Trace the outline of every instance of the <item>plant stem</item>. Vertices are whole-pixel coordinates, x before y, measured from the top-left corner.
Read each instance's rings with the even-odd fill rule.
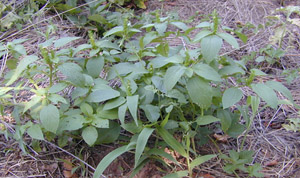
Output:
[[[187,163],[189,174],[192,178],[192,170],[190,164],[189,156],[190,144],[190,138],[189,134],[186,138],[186,144],[187,156],[186,157]]]
[[[243,150],[244,145],[247,135],[250,130],[250,128],[252,124],[252,122],[254,118],[252,115],[250,118],[250,121],[248,125],[244,136],[241,144],[240,150]]]
[[[49,77],[50,81],[50,87],[52,87],[53,83],[53,76],[52,71],[53,73],[53,68],[52,63],[49,63],[49,67],[50,73]]]

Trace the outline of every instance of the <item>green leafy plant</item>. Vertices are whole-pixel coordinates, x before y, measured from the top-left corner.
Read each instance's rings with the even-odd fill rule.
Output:
[[[290,122],[287,124],[282,124],[282,125],[285,129],[289,131],[293,131],[296,132],[300,130],[300,119],[298,118],[289,118],[291,119],[286,119]]]
[[[225,42],[238,50],[240,44],[231,34],[226,32],[231,30],[220,26],[220,19],[215,11],[211,16],[211,20],[201,23],[195,27],[189,27],[183,22],[166,17],[160,17],[156,11],[152,22],[143,24],[139,23],[132,24],[129,17],[125,16],[120,24],[103,33],[103,38],[98,39],[92,31],[88,32],[89,42],[75,47],[65,47],[80,37],[64,37],[59,39],[51,38],[50,32],[44,35],[46,40],[39,45],[40,55],[27,55],[21,39],[2,45],[0,49],[3,54],[9,52],[19,63],[15,62],[4,76],[4,83],[0,90],[0,97],[1,105],[13,107],[13,115],[17,123],[14,138],[19,141],[21,147],[26,151],[21,137],[26,133],[34,140],[52,140],[58,136],[58,142],[60,146],[66,145],[69,139],[82,139],[90,146],[118,141],[121,129],[131,135],[122,141],[123,146],[116,149],[103,158],[97,167],[93,177],[99,177],[111,162],[120,155],[134,149],[135,161],[132,177],[152,158],[162,162],[167,167],[173,166],[164,162],[162,158],[166,158],[181,166],[183,170],[169,175],[178,177],[192,174],[193,170],[204,162],[214,159],[218,155],[198,155],[196,148],[196,136],[202,130],[207,129],[207,125],[213,124],[222,129],[225,134],[235,138],[249,130],[261,100],[265,101],[265,107],[269,106],[275,109],[280,102],[275,92],[279,92],[292,102],[292,96],[288,89],[278,82],[270,81],[259,83],[254,83],[255,76],[267,75],[257,69],[247,69],[245,61],[238,61],[226,56],[219,56],[219,52]],[[225,166],[228,173],[235,173],[236,168],[246,172],[251,176],[257,176],[259,168],[256,164],[245,167],[252,155],[246,157],[246,151],[236,152],[230,150],[230,157],[222,156],[231,165]],[[196,49],[188,49],[183,46],[170,46],[166,38],[173,34],[184,39],[185,43],[200,43],[201,47]],[[173,157],[162,150],[167,147],[185,158],[187,167],[182,167]],[[243,87],[249,87],[258,95],[247,97],[248,103],[242,106]],[[29,101],[21,101],[15,97],[21,92],[26,92],[31,96]],[[195,29],[201,30],[193,39],[188,34]],[[235,86],[229,85],[228,77],[237,81]],[[245,110],[251,106],[253,114],[250,118]],[[175,27],[177,31],[167,31],[169,26]],[[246,122],[245,126],[240,123],[241,115]],[[174,134],[181,135],[176,140]],[[42,75],[36,80],[36,74]],[[234,112],[232,108],[240,109]],[[66,91],[71,90],[71,95]]]
[[[239,170],[246,172],[250,175],[248,176],[259,177],[263,177],[264,175],[258,171],[262,170],[261,166],[257,163],[254,164],[246,167],[245,164],[251,164],[253,155],[255,153],[252,151],[245,150],[238,152],[237,152],[233,150],[229,150],[229,156],[223,154],[219,156],[226,161],[227,161],[226,166],[225,164],[224,170],[228,173],[232,174],[233,173],[238,177],[239,177],[236,171]]]

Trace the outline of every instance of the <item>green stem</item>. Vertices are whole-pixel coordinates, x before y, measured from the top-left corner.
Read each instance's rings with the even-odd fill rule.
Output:
[[[192,177],[192,170],[190,164],[189,156],[190,144],[190,139],[189,134],[186,139],[187,139],[186,142],[187,156],[186,157],[188,169],[190,177]]]
[[[49,77],[50,81],[50,87],[52,87],[53,83],[53,68],[52,63],[49,63],[49,67],[50,73]]]
[[[233,172],[237,178],[241,178],[240,177],[234,170]]]
[[[248,125],[244,136],[241,144],[240,150],[243,150],[244,145],[247,135],[250,130],[250,128],[252,124],[254,118],[253,115],[250,119],[250,121]]]

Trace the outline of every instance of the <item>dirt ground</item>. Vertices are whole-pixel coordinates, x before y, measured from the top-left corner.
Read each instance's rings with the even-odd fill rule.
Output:
[[[58,147],[55,143],[51,143],[46,141],[41,143],[41,152],[36,152],[32,149],[29,155],[24,155],[18,146],[18,143],[11,139],[6,140],[3,135],[0,135],[0,177],[45,177],[62,178],[91,177],[94,169],[103,157],[112,150],[118,147],[118,145],[101,145],[90,148],[82,143],[74,143],[63,148]],[[285,178],[297,178],[300,174],[300,133],[287,131],[280,125],[286,122],[287,118],[299,117],[297,109],[281,105],[277,110],[266,109],[259,113],[255,119],[253,126],[247,137],[245,148],[256,152],[254,162],[261,163],[266,178],[272,177]],[[265,23],[267,19],[265,17],[269,15],[277,8],[281,7],[281,0],[161,0],[147,0],[147,10],[138,10],[137,13],[149,13],[158,9],[164,12],[177,12],[180,18],[187,19],[196,13],[201,14],[210,14],[215,8],[222,19],[222,25],[234,28],[239,24],[247,24],[247,22],[256,25]],[[281,60],[280,65],[276,66],[263,66],[262,69],[272,76],[268,79],[282,81],[291,91],[297,104],[300,104],[300,78],[288,84],[280,73],[285,69],[297,69],[300,65],[300,28],[292,26],[297,30],[293,30],[295,41],[294,48],[290,48],[285,56]],[[242,56],[258,50],[269,43],[270,36],[274,33],[273,27],[269,27],[256,34],[248,33],[248,43],[242,46],[240,50],[232,50],[226,46],[223,50],[222,54],[231,56],[233,58],[238,59]],[[117,178],[125,178],[129,177],[134,164],[133,160],[134,156],[132,153],[126,153],[113,162],[104,173],[105,177]],[[219,159],[202,164],[193,177],[214,178],[229,178],[235,176],[226,174],[222,168],[222,163]],[[173,170],[167,170],[158,163],[149,162],[134,178],[158,178]],[[32,54],[36,52],[33,46],[39,43],[39,39],[35,37],[30,28],[25,30],[21,34],[5,39],[9,41],[24,35],[31,39],[26,47]],[[217,143],[219,149],[224,153],[228,150],[238,148],[242,138],[230,139],[223,143]],[[56,18],[52,20],[61,28],[62,34],[72,34],[77,33],[69,22]],[[208,154],[217,153],[217,149],[213,143],[210,143],[200,148],[199,152],[203,154]],[[170,37],[169,40],[173,46],[182,45],[182,40],[175,37]],[[284,6],[295,5],[300,6],[300,0],[286,0]],[[198,25],[201,19],[200,15],[189,25]],[[35,27],[44,30],[47,22],[43,22]],[[283,43],[284,48],[289,45],[287,39]],[[248,177],[240,172],[239,177]],[[191,45],[187,45],[188,49],[196,47]]]

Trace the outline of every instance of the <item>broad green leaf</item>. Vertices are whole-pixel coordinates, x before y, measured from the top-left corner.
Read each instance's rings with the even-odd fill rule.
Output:
[[[146,33],[144,37],[142,38],[143,44],[142,46],[145,46],[152,42],[152,41],[158,37],[155,33],[156,32],[148,32],[150,33]]]
[[[181,103],[185,104],[187,103],[186,98],[186,97],[183,93],[176,89],[171,89],[173,90],[168,91],[166,95],[171,98],[179,99],[178,100],[178,102]]]
[[[90,44],[82,44],[78,46],[76,46],[78,47],[74,49],[73,53],[73,57],[79,52],[86,49],[91,49],[92,47],[92,45]]]
[[[25,103],[25,106],[23,112],[24,113],[29,109],[39,103],[42,99],[42,97],[40,96],[34,96],[29,102]]]
[[[34,139],[40,140],[44,140],[43,132],[42,131],[39,125],[35,124],[35,125],[30,126],[27,131],[28,135]]]
[[[138,124],[137,111],[138,107],[138,103],[139,95],[135,95],[133,96],[127,96],[127,105],[130,112],[136,124],[137,126]]]
[[[158,133],[168,145],[180,154],[185,157],[187,156],[187,154],[183,146],[171,135],[168,131],[161,127],[157,127],[157,131]]]
[[[153,123],[157,121],[160,116],[160,108],[157,106],[152,105],[150,104],[146,104],[148,105],[143,105],[139,107],[142,108],[144,111],[148,120]]]
[[[193,42],[198,42],[205,37],[211,34],[213,32],[206,30],[202,30],[204,31],[199,32],[195,37],[193,40]]]
[[[199,63],[195,65],[194,64],[193,68],[192,68],[195,73],[200,76],[204,78],[205,79],[213,81],[222,81],[221,77],[220,76],[217,72],[215,72],[217,71],[208,65],[203,63]]]
[[[164,81],[163,79],[165,89],[168,91],[172,89],[176,84],[184,73],[186,68],[181,66],[173,66],[169,68],[168,68],[164,77]]]
[[[226,66],[221,69],[220,68],[219,74],[223,76],[233,75],[234,74],[238,73],[245,74],[245,72],[242,68],[235,65],[228,65],[230,66]]]
[[[221,126],[223,131],[226,133],[229,128],[231,127],[232,123],[232,119],[229,112],[226,110],[218,110],[217,115],[218,119],[219,117],[221,121]]]
[[[211,26],[211,23],[207,22],[202,22],[195,27],[196,28],[206,28]]]
[[[108,74],[108,75],[107,79],[109,80],[114,78],[118,76],[118,75],[123,76],[124,76],[130,73],[134,70],[135,66],[132,64],[127,62],[125,63],[120,63],[116,64],[112,67],[111,68]]]
[[[74,85],[79,86],[84,86],[85,84],[85,78],[83,74],[82,73],[82,69],[78,64],[74,63],[65,63],[61,65],[57,68],[67,77],[67,81],[68,80],[74,84]]]
[[[245,131],[245,126],[239,123],[240,121],[239,122],[239,117],[240,116],[236,117],[233,116],[232,122],[230,127],[225,133],[227,134],[231,137],[237,138],[240,135]]]
[[[120,48],[117,44],[113,43],[109,40],[100,40],[102,41],[97,41],[96,44],[99,48],[108,48],[113,49],[120,50]]]
[[[176,64],[183,63],[185,59],[182,55],[173,55],[173,56],[166,58],[164,61],[168,63],[172,63]]]
[[[106,24],[107,22],[107,21],[102,15],[98,14],[94,14],[90,16],[88,16],[88,18],[89,20],[97,22],[100,24]]]
[[[238,88],[230,88],[226,89],[223,95],[222,99],[223,109],[225,109],[232,106],[238,102],[242,98],[243,94],[243,92]]]
[[[51,87],[50,87],[48,92],[51,93],[56,93],[61,91],[67,87],[68,85],[65,83],[58,83],[56,84]]]
[[[119,97],[114,99],[113,99],[105,103],[104,108],[103,106],[103,110],[108,110],[113,109],[117,107],[118,107],[126,102],[126,99],[123,97]]]
[[[98,133],[96,128],[92,126],[90,126],[85,128],[84,128],[82,132],[82,136],[85,142],[90,146],[94,145],[94,144],[96,141],[98,137]]]
[[[163,35],[167,28],[168,23],[166,22],[162,23],[155,23],[154,26],[156,30],[159,34],[159,35]]]
[[[127,104],[126,103],[124,104],[118,108],[118,116],[121,123],[122,124],[124,124],[125,117],[127,109]]]
[[[141,156],[144,150],[149,138],[154,130],[155,129],[149,128],[144,128],[140,134],[139,135],[137,141],[135,155],[135,166],[133,167],[137,167],[137,163],[138,163]]]
[[[57,129],[58,129],[59,124],[60,120],[60,117],[58,109],[53,105],[50,104],[50,105],[43,107],[41,111],[40,112],[40,120],[42,124],[43,127],[47,130],[55,134]]]
[[[142,0],[134,0],[134,2],[137,6],[138,7],[144,9],[146,9],[147,8],[144,2],[146,1]]]
[[[12,76],[8,82],[7,81],[6,86],[8,86],[15,82],[19,77],[23,71],[27,68],[28,65],[36,61],[37,59],[38,61],[38,57],[34,55],[29,55],[31,56],[27,56],[22,59],[17,66],[17,67],[14,72]]]
[[[262,166],[258,163],[254,163],[256,164],[247,167],[248,173],[249,171],[249,176],[254,177],[264,177],[264,174],[260,172],[258,172],[262,170]]]
[[[134,148],[132,147],[127,147],[127,145],[121,147],[116,149],[105,156],[98,165],[94,173],[93,178],[100,178],[105,170],[117,157],[126,152]]]
[[[227,33],[217,33],[217,35],[223,39],[228,43],[234,47],[234,48],[238,49],[239,47],[239,45],[236,39],[231,35]]]
[[[186,171],[177,171],[179,172],[172,173],[165,176],[162,178],[180,178],[188,176],[188,173],[190,172]]]
[[[92,116],[93,114],[93,109],[90,105],[86,103],[82,103],[80,106],[81,111],[87,116]]]
[[[164,66],[170,62],[167,62],[166,59],[168,58],[161,56],[159,56],[154,58],[150,61],[150,65],[152,65],[154,69],[163,67]]]
[[[61,47],[67,44],[68,43],[69,43],[75,40],[80,39],[80,37],[64,37],[62,38],[61,38],[55,41],[54,43],[54,47],[57,48]]]
[[[169,47],[168,43],[161,43],[156,49],[159,54],[165,57],[168,57],[169,53]]]
[[[201,51],[206,62],[209,63],[215,58],[216,58],[222,46],[223,42],[221,38],[215,35],[210,35],[203,38],[200,43],[201,45]]]
[[[123,32],[124,29],[123,26],[117,26],[111,29],[105,33],[103,38],[104,38],[111,35],[118,33]]]
[[[185,23],[181,22],[172,22],[169,24],[171,24],[184,31],[188,30],[189,28]]]
[[[67,117],[62,119],[60,123],[60,130],[62,131],[66,130],[70,131],[77,130],[82,128],[84,123],[86,122],[84,117],[81,115],[77,114],[75,115],[71,115]]]
[[[190,168],[192,169],[196,167],[197,166],[198,166],[203,163],[217,156],[215,155],[204,155],[206,156],[202,156],[198,157],[191,162],[190,164]]]
[[[208,108],[211,106],[212,102],[212,88],[208,82],[198,77],[194,77],[190,79],[189,80],[187,83],[188,94],[193,102],[202,108]]]
[[[94,117],[93,122],[92,120],[92,125],[98,128],[109,128],[109,120],[107,119],[103,119],[99,117]]]
[[[87,101],[90,102],[102,102],[110,99],[115,98],[120,96],[120,93],[118,91],[111,89],[99,89],[101,90],[96,90],[91,93],[87,98]]]
[[[252,69],[250,70],[252,74],[253,72],[255,76],[267,76],[267,74],[258,69]]]
[[[198,125],[206,125],[216,122],[220,121],[221,120],[215,117],[210,115],[205,115],[207,116],[200,116],[196,118],[196,121]]]
[[[118,109],[116,108],[109,110],[103,110],[104,105],[103,107],[103,105],[99,106],[98,105],[97,112],[97,116],[104,119],[112,119],[110,120],[117,119],[118,117]]]
[[[281,93],[291,101],[293,101],[293,97],[291,93],[282,83],[274,81],[268,81],[267,80],[266,85],[275,90]]]
[[[72,99],[77,99],[75,98],[80,97],[86,95],[89,91],[89,89],[88,88],[84,88],[76,87],[73,91],[71,95]]]
[[[269,106],[274,109],[277,107],[278,103],[278,99],[276,94],[273,89],[266,85],[262,83],[257,83],[259,84],[252,84],[251,86],[254,92],[265,101],[266,101]]]
[[[122,128],[123,128],[127,131],[133,134],[137,134],[141,132],[143,128],[142,124],[143,125],[141,121],[138,121],[138,126],[136,125],[134,121],[133,122],[125,123],[127,124],[122,124]]]
[[[251,96],[251,102],[250,100],[251,104],[250,102],[252,110],[252,114],[256,114],[258,111],[259,106],[260,102],[260,98],[257,96]]]
[[[119,123],[111,121],[109,123],[109,128],[99,128],[97,129],[99,137],[98,138],[96,142],[96,144],[100,144],[111,143],[115,142],[118,138],[120,134],[121,128],[119,124]]]
[[[60,102],[66,104],[68,103],[66,99],[60,95],[52,93],[52,94],[49,95],[48,99],[54,104],[58,104]]]
[[[247,43],[248,37],[244,34],[237,31],[234,31],[234,33],[244,42],[242,43]]]
[[[94,57],[90,59],[88,59],[88,61],[86,65],[87,70],[89,75],[95,78],[99,77],[100,74],[103,68],[104,64],[104,58],[101,56],[96,56],[98,57]]]

